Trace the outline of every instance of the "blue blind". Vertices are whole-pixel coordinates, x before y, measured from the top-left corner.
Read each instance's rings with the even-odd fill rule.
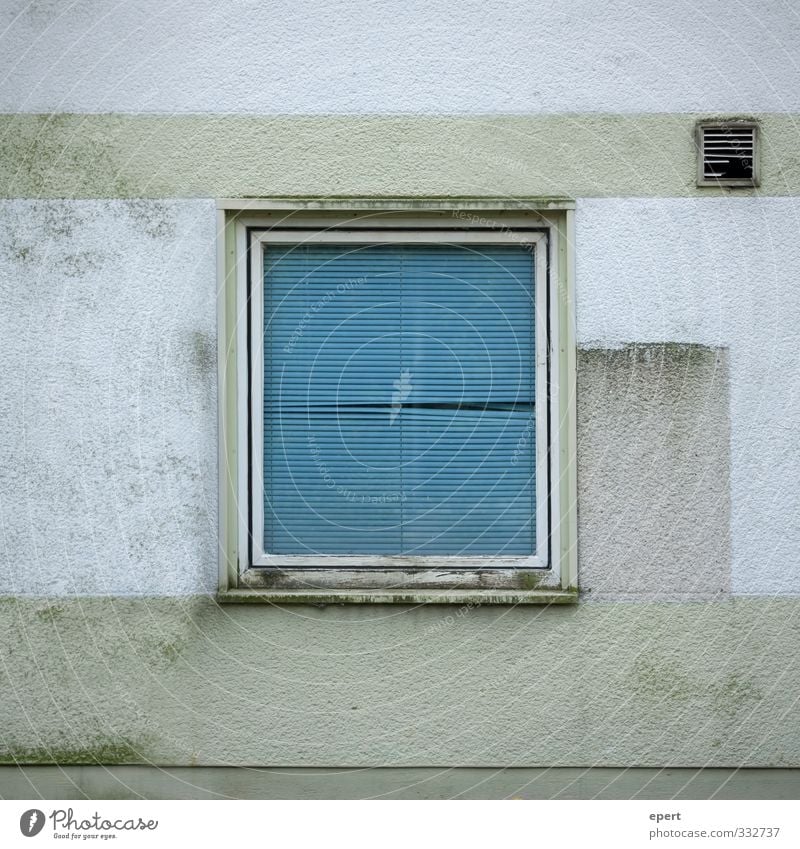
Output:
[[[343,245],[267,246],[265,266],[264,393],[264,550],[273,554],[532,554],[535,536],[533,256],[530,249],[516,246],[384,245]]]

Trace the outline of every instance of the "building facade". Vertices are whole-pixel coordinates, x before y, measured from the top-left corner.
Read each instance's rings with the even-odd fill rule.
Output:
[[[78,785],[91,794],[143,792],[249,795],[527,795],[795,793],[800,762],[800,513],[799,222],[800,25],[788,3],[740,4],[735,17],[724,3],[421,3],[147,2],[53,3],[7,2],[0,37],[0,210],[2,493],[0,786],[24,795],[31,767],[56,796]],[[293,598],[291,581],[245,597],[240,489],[249,472],[241,374],[249,306],[238,287],[249,258],[235,227],[267,228],[286,219],[319,229],[359,218],[397,228],[549,232],[551,289],[549,381],[561,393],[548,434],[562,436],[563,457],[551,456],[551,529],[560,528],[560,579],[430,585],[393,578],[394,598],[353,597],[348,580]],[[698,181],[698,123],[755,127],[757,186]],[[233,776],[221,767],[261,767]]]

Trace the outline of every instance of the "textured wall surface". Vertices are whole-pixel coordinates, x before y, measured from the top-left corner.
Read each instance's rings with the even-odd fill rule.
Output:
[[[731,199],[692,201],[673,199],[582,200],[578,205],[576,230],[578,341],[580,346],[612,347],[632,341],[694,342],[730,348],[732,590],[739,593],[800,593],[800,488],[800,371],[797,367],[798,332],[796,318],[800,313],[797,271],[800,266],[800,203],[796,198]]]
[[[730,593],[730,442],[727,350],[666,343],[580,351],[578,358],[578,476],[580,586],[587,599],[609,598],[637,600],[716,599]]]
[[[217,521],[215,213],[211,201],[55,202],[11,201],[0,204],[0,331],[4,376],[0,384],[0,484],[4,540],[0,579],[5,593],[180,593],[208,591],[216,585]]]
[[[599,603],[557,608],[477,608],[461,613],[443,606],[403,608],[223,606],[202,600],[8,600],[0,603],[0,642],[8,649],[0,683],[0,762],[143,762],[178,764],[539,766],[543,765],[682,766],[797,765],[800,761],[797,693],[800,671],[790,660],[800,652],[800,620],[793,600],[743,599],[714,603],[653,604]]]
[[[800,371],[797,367],[800,306],[799,16],[788,0],[640,2],[380,2],[376,0],[164,3],[151,0],[7,0],[0,9],[0,114],[0,169],[0,354],[0,715],[0,763],[355,766],[800,766],[798,705],[800,632]],[[218,606],[211,600],[217,573],[216,197],[279,195],[566,196],[577,198],[575,242],[579,355],[579,605],[557,608]],[[755,116],[762,127],[762,186],[734,191],[696,187],[693,129],[698,117]]]
[[[287,113],[514,112],[753,110],[796,110],[800,105],[800,73],[796,64],[800,27],[789,0],[739,0],[733,12],[726,0],[611,2],[536,0],[470,0],[454,5],[446,0],[410,0],[400,6],[390,0],[269,0],[194,0],[190,13],[184,3],[153,0],[78,0],[65,6],[50,0],[6,0],[0,19],[0,111]]]
[[[705,114],[576,114],[507,116],[321,116],[63,115],[0,115],[0,197],[162,197],[352,196],[387,195],[624,197],[629,196],[730,196],[730,190],[696,186],[695,122]],[[736,189],[734,196],[800,194],[800,159],[797,144],[800,115],[759,114],[763,142],[761,155],[762,189]]]

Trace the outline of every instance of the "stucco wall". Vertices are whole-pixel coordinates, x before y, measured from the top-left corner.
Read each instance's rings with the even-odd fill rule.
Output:
[[[621,766],[797,766],[800,761],[796,658],[800,644],[796,601],[752,598],[713,603],[599,603],[543,608],[375,607],[217,606],[208,599],[143,599],[10,600],[0,604],[0,640],[9,649],[0,712],[3,731],[0,762],[137,762],[182,765],[473,766],[600,765]]]
[[[800,572],[797,326],[800,203],[798,19],[787,3],[660,3],[410,3],[184,3],[16,1],[0,9],[0,240],[0,540],[0,762],[316,765],[631,766],[800,766],[797,705]],[[209,598],[217,582],[216,197],[269,195],[564,196],[576,198],[580,604],[565,608],[219,607]],[[755,116],[761,126],[763,179],[759,189],[699,189],[695,184],[694,122],[718,114]]]
[[[4,304],[2,336],[10,369],[2,389],[4,478],[15,497],[5,504],[5,592],[43,594],[181,594],[212,591],[216,581],[216,373],[214,209],[210,201],[18,201],[0,204],[6,226],[0,238]],[[616,594],[627,594],[623,565],[590,548],[606,544],[670,565],[649,584],[653,598],[683,598],[691,585],[749,594],[798,594],[800,581],[796,520],[800,461],[794,436],[798,420],[794,338],[783,319],[800,306],[792,271],[799,263],[794,199],[627,200],[578,200],[576,231],[578,338],[582,349],[612,350],[631,343],[682,343],[726,350],[724,369],[687,355],[660,358],[649,369],[632,357],[582,358],[582,446],[599,446],[581,455],[580,529],[587,570],[599,557],[615,575]],[[678,430],[698,457],[694,463],[665,462],[660,470],[676,493],[668,510],[647,498],[648,465],[655,463],[659,430],[647,430],[647,416]],[[688,543],[687,516],[718,554],[696,545],[691,562],[672,553]],[[597,504],[612,479],[614,511],[626,517],[611,533]],[[621,435],[622,460],[611,448],[623,416],[636,418],[644,433],[637,442],[628,430]],[[669,529],[657,551],[646,532],[654,510]],[[722,456],[709,467],[709,433],[716,433]],[[668,405],[672,385],[685,394],[680,411]],[[647,383],[661,407],[648,414]],[[643,459],[633,475],[623,452]]]
[[[649,600],[710,600],[726,598],[731,588],[730,420],[729,415],[729,349],[671,343],[637,344],[616,348],[587,348],[578,353],[578,555],[582,596],[587,602],[600,599]]]
[[[79,0],[65,7],[52,0],[10,0],[1,13],[0,111],[181,112],[281,114],[402,113],[676,112],[700,109],[794,111],[800,107],[800,74],[796,62],[799,23],[788,2],[739,2],[733,12],[726,0],[613,2],[537,0],[471,0],[455,5],[447,0],[412,0],[399,6],[389,0],[303,0],[299,2],[248,0],[161,3],[157,0]]]
[[[216,582],[216,337],[215,212],[213,202],[103,202],[13,201],[2,204],[0,242],[0,334],[7,371],[0,390],[0,477],[2,481],[5,549],[2,577],[4,593],[71,594],[180,594],[211,591]]]
[[[794,706],[797,627],[796,602],[773,597],[797,593],[796,559],[791,543],[793,491],[791,377],[774,386],[769,377],[792,349],[778,304],[792,304],[794,200],[698,200],[578,200],[577,275],[579,355],[580,567],[585,594],[577,611],[388,610],[220,609],[195,597],[213,591],[216,578],[216,482],[214,206],[210,201],[6,201],[2,250],[3,334],[10,369],[2,395],[4,494],[4,592],[19,598],[3,605],[4,760],[355,765],[498,764],[785,765],[797,763]],[[756,254],[725,239],[733,222],[771,251]],[[746,557],[747,548],[765,547],[772,533],[782,542],[765,561]],[[253,713],[281,734],[249,731]],[[764,596],[763,601],[732,602],[730,592]],[[785,488],[785,511],[775,510],[773,489]],[[768,338],[775,361],[765,360],[761,337]],[[772,467],[763,482],[754,469]]]
[[[800,449],[797,436],[800,425],[800,373],[796,367],[798,338],[792,317],[800,314],[800,292],[796,284],[800,258],[800,202],[795,199],[729,199],[687,201],[675,199],[610,201],[584,200],[578,204],[576,236],[578,336],[579,345],[615,346],[632,340],[694,342],[730,348],[731,505],[732,585],[734,593],[800,594],[800,494],[796,483],[800,476]]]
[[[696,186],[695,122],[710,112],[657,114],[598,114],[386,116],[376,115],[299,116],[86,114],[0,115],[0,196],[53,198],[327,196],[438,196],[695,197],[699,198],[800,195],[800,158],[797,154],[798,114],[756,113],[762,130],[762,189],[729,190]]]

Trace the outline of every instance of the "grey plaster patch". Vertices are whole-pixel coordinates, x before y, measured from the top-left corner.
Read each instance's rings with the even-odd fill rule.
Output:
[[[578,359],[579,582],[585,598],[677,600],[718,598],[731,592],[729,363],[727,350],[692,344],[634,344],[616,349],[580,349]]]

